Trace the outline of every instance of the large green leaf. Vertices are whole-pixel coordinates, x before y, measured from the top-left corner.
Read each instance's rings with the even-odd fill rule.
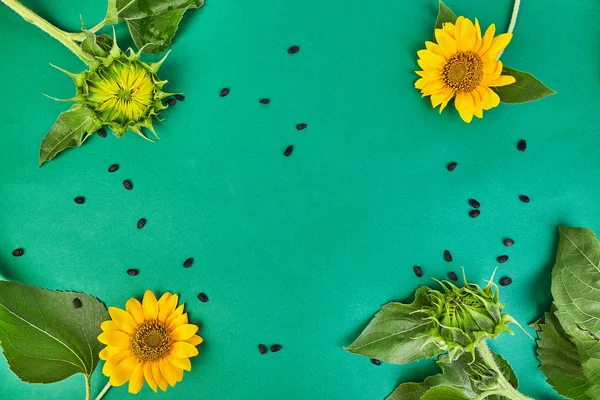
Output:
[[[465,392],[458,388],[450,386],[438,386],[428,390],[425,394],[421,399],[424,400],[466,400],[476,398],[474,397],[468,396]]]
[[[13,282],[0,281],[0,343],[11,370],[23,381],[33,383],[49,383],[59,381],[80,372],[90,376],[98,363],[98,353],[104,346],[97,341],[97,336],[101,333],[100,324],[109,318],[106,308],[97,298],[83,293],[52,291]],[[72,301],[78,297],[83,305],[79,308],[75,308]]]
[[[92,32],[87,30],[83,30],[83,34],[85,37],[81,44],[81,49],[86,53],[94,57],[105,57],[108,55],[108,51],[101,46],[102,42],[98,44],[96,35]]]
[[[577,348],[563,329],[554,313],[557,309],[553,308],[550,312],[545,314],[542,320],[537,324],[536,329],[538,333],[537,346],[537,355],[540,362],[540,368],[546,377],[549,384],[553,387],[555,391],[564,396],[574,400],[592,400],[585,392],[590,388],[589,383],[583,373],[582,367]]]
[[[360,335],[346,350],[350,352],[381,360],[390,363],[403,364],[438,355],[442,352],[434,343],[427,343],[428,338],[423,334],[433,326],[431,321],[423,319],[420,313],[413,313],[431,302],[428,293],[429,288],[421,287],[416,291],[415,299],[412,304],[394,303],[389,303],[383,306]]]
[[[78,104],[74,104],[68,111],[61,113],[56,121],[41,143],[39,158],[39,167],[45,162],[53,158],[60,152],[69,147],[76,147],[81,145],[95,130],[99,129],[102,125],[91,110]]]
[[[540,99],[557,93],[547,87],[540,81],[531,74],[503,66],[502,75],[507,75],[515,77],[516,82],[506,86],[494,87],[493,89],[498,95],[502,102],[511,104],[522,103],[539,100]]]
[[[435,29],[442,29],[445,22],[455,23],[457,17],[449,7],[448,7],[440,0],[439,5],[439,10],[435,26]]]
[[[201,7],[205,0],[172,0],[168,1],[160,0],[117,0],[116,4],[119,18],[126,21],[133,39],[137,47],[142,49],[145,53],[156,54],[166,49],[170,44],[178,28],[180,22],[184,14],[187,10]]]

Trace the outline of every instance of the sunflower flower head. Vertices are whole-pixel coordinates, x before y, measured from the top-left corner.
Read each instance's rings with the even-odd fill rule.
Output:
[[[147,290],[141,303],[133,297],[126,302],[125,310],[114,307],[107,308],[112,319],[101,323],[102,332],[97,339],[106,346],[99,354],[100,359],[106,361],[102,370],[103,374],[110,378],[110,384],[118,387],[129,381],[128,391],[135,394],[139,392],[145,381],[155,393],[158,387],[165,392],[168,385],[172,387],[183,378],[183,370],[191,371],[190,357],[196,356],[199,351],[195,348],[204,340],[196,334],[198,326],[188,323],[188,315],[184,311],[184,304],[178,305],[178,295],[167,292],[157,299],[151,291]]]
[[[426,49],[418,51],[418,64],[423,70],[415,72],[421,77],[415,83],[415,88],[420,89],[423,96],[430,96],[433,108],[440,106],[440,114],[453,97],[455,107],[464,121],[470,123],[474,117],[483,118],[483,112],[499,105],[501,98],[490,88],[508,85],[516,82],[513,76],[501,75],[503,66],[498,57],[513,37],[511,33],[505,33],[494,37],[496,25],[492,24],[483,36],[477,18],[474,22],[460,15],[454,23],[444,23],[442,29],[435,29],[435,42],[426,42]]]

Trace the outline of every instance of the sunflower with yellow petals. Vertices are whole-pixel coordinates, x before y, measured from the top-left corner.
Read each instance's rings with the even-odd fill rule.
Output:
[[[415,72],[421,77],[415,83],[415,87],[421,91],[423,96],[430,96],[433,108],[440,106],[440,114],[453,97],[455,107],[464,121],[470,123],[474,116],[482,119],[484,110],[489,110],[499,105],[500,97],[490,88],[513,84],[515,80],[514,76],[501,75],[503,68],[502,62],[498,60],[499,56],[512,39],[512,33],[506,33],[495,36],[495,24],[490,25],[482,37],[479,21],[475,18],[475,23],[461,15],[454,23],[446,22],[441,29],[435,29],[435,42],[426,42],[426,49],[418,51],[418,64],[423,70]]]
[[[99,354],[100,359],[106,361],[102,370],[103,374],[110,378],[110,386],[120,386],[129,381],[128,391],[135,394],[140,391],[145,381],[153,391],[157,392],[157,386],[165,392],[168,384],[172,387],[183,378],[183,370],[191,371],[190,357],[198,355],[197,346],[204,340],[196,334],[198,326],[188,323],[188,315],[184,311],[184,304],[178,306],[178,295],[167,292],[157,299],[151,291],[147,290],[141,303],[133,297],[127,301],[125,310],[114,307],[107,308],[111,319],[102,323],[101,327],[103,331],[97,339],[106,346]]]

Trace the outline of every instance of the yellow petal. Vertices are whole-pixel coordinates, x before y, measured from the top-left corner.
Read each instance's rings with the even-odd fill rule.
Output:
[[[155,392],[157,392],[157,386],[152,371],[152,362],[146,362],[143,369],[144,377],[150,388]]]
[[[469,93],[471,94],[474,100],[474,115],[478,118],[483,118],[483,114],[482,101],[479,93],[475,90]]]
[[[492,89],[488,88],[487,87],[488,94],[490,97],[490,103],[492,107],[496,107],[499,105],[500,101],[500,99],[498,95]]]
[[[121,360],[112,373],[110,377],[110,382],[112,386],[121,386],[130,379],[132,372],[140,362],[136,356],[131,356]]]
[[[133,317],[135,321],[139,324],[143,323],[145,321],[143,309],[141,304],[138,300],[134,298],[130,298],[127,302],[126,305],[126,309]]]
[[[448,87],[446,85],[443,81],[439,80],[435,80],[437,81],[430,81],[422,90],[423,95],[425,96],[434,94],[439,92]]]
[[[177,382],[179,382],[183,379],[183,375],[184,373],[183,369],[179,368],[176,367],[175,369],[177,374],[176,379]]]
[[[157,361],[152,363],[152,373],[156,383],[159,386],[162,391],[166,391],[168,383],[164,377],[163,376],[160,370],[159,361]]]
[[[463,16],[459,16],[455,22],[454,25],[455,29],[454,30],[454,37],[457,42],[457,49],[459,48],[458,44],[462,39],[462,26],[465,19]]]
[[[473,117],[474,109],[474,100],[472,96],[468,93],[457,93],[455,100],[455,107],[459,113],[461,117],[465,122],[470,123]]]
[[[133,353],[129,350],[121,350],[120,352],[116,353],[110,357],[105,363],[101,372],[106,376],[110,377],[114,371],[117,365],[124,359],[133,355]]]
[[[432,107],[434,108],[443,103],[447,103],[453,96],[454,92],[449,88],[445,89],[447,90],[444,90],[432,95],[431,98]]]
[[[107,360],[114,355],[118,353],[123,351],[124,350],[117,347],[109,346],[107,346],[99,352],[99,358],[106,361]]]
[[[138,394],[141,389],[144,383],[144,368],[145,362],[141,362],[133,369],[130,379],[129,378],[128,392],[134,394]]]
[[[446,59],[443,57],[433,53],[427,50],[419,50],[417,53],[420,59],[416,61],[423,70],[428,70],[432,69],[435,70],[441,70],[446,63]]]
[[[161,306],[159,305],[166,303],[170,297],[172,297],[173,294],[170,292],[165,292],[158,300],[159,307]]]
[[[128,334],[119,330],[111,330],[101,333],[98,337],[98,341],[104,344],[111,346],[117,347],[123,349],[128,349],[130,344],[131,336]]]
[[[185,341],[187,342],[194,346],[197,346],[203,342],[203,338],[197,335],[195,335]]]
[[[146,290],[143,299],[142,304],[144,312],[145,319],[154,320],[158,317],[158,303],[156,298],[154,294],[150,290]]]
[[[175,319],[183,315],[184,306],[182,303],[180,306],[176,308],[174,312],[168,317],[165,323],[168,326],[170,326],[171,322]]]
[[[473,24],[470,20],[465,18],[463,21],[461,28],[461,34],[460,38],[457,42],[458,46],[458,51],[466,52],[467,51],[472,51],[477,39],[475,28]]]
[[[166,359],[164,358],[158,361],[159,362],[160,370],[164,378],[167,380],[168,384],[172,387],[176,384],[177,380],[177,373],[174,366]]]
[[[444,55],[448,58],[455,54],[457,51],[457,45],[456,40],[452,37],[450,35],[445,29],[436,29],[435,32],[436,41],[444,53]]]
[[[426,41],[425,43],[426,47],[427,50],[435,54],[445,57],[445,53],[444,52],[439,45],[435,43],[430,41]]]
[[[516,80],[513,76],[507,75],[503,75],[501,76],[500,76],[495,80],[487,84],[487,86],[494,86],[492,87],[504,86],[509,85],[516,82]]]
[[[488,110],[492,108],[491,102],[491,98],[488,93],[488,88],[480,85],[476,88],[476,90],[480,98],[482,103],[482,107],[484,110]]]
[[[174,343],[171,353],[172,356],[176,358],[187,358],[198,355],[198,350],[191,344],[185,341],[180,341]]]
[[[182,369],[182,370],[191,371],[191,363],[189,359],[185,358],[181,359],[172,357],[173,356],[168,356],[168,361],[176,367]]]
[[[449,34],[451,38],[456,39],[455,32],[455,27],[454,23],[450,22],[446,22],[442,24],[442,28],[445,32]]]
[[[138,325],[131,314],[124,310],[114,307],[109,307],[108,311],[112,319],[117,325],[119,329],[129,334],[133,334],[135,331]]]
[[[479,48],[478,53],[481,57],[482,56],[488,51],[490,45],[491,45],[495,32],[495,24],[491,24],[486,31],[486,32],[483,37],[480,49]]]
[[[188,323],[188,317],[187,313],[184,313],[184,314],[173,320],[171,322],[168,326],[169,330],[173,330],[180,326]]]
[[[475,20],[475,26],[476,40],[472,50],[474,53],[478,53],[478,52],[481,47],[482,41],[482,37],[480,25],[477,18]]]
[[[103,331],[114,330],[118,330],[119,328],[115,322],[111,320],[106,321],[102,322],[101,327],[101,328]]]
[[[496,59],[497,57],[505,48],[511,41],[513,35],[510,33],[505,33],[500,35],[499,35],[493,39],[491,45],[484,57],[488,57],[491,59]]]
[[[437,70],[429,70],[427,71],[415,71],[415,73],[423,78],[425,78],[431,80],[442,79],[441,71]]]
[[[188,339],[195,335],[198,330],[198,326],[191,324],[185,324],[178,327],[171,332],[171,336],[175,341],[179,341]]]
[[[178,295],[175,294],[169,297],[167,301],[161,304],[159,301],[159,308],[158,321],[165,322],[169,316],[173,313],[177,306],[178,300]]]

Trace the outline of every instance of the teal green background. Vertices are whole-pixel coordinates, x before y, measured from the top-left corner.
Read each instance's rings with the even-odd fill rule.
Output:
[[[365,1],[209,0],[204,8],[186,15],[160,76],[171,81],[165,89],[186,92],[186,100],[163,113],[165,121],[155,125],[162,140],[151,144],[130,133],[124,139],[92,137],[82,148],[69,150],[38,170],[37,157],[40,140],[67,105],[41,96],[70,97],[75,91],[69,78],[49,66],[49,62],[74,72],[85,66],[60,44],[1,5],[0,113],[0,269],[9,279],[53,289],[79,290],[96,295],[110,305],[122,307],[129,297],[141,297],[145,289],[178,292],[206,341],[181,384],[155,396],[146,385],[137,399],[383,399],[400,382],[422,379],[437,370],[432,359],[404,366],[373,366],[369,360],[343,351],[384,302],[408,299],[414,289],[464,265],[470,280],[481,283],[492,274],[498,255],[509,254],[510,260],[499,267],[498,277],[511,276],[515,282],[500,293],[508,311],[526,326],[550,305],[549,276],[556,248],[558,223],[600,230],[599,88],[600,64],[596,18],[600,11],[598,0],[524,1],[513,40],[503,56],[505,65],[533,73],[559,94],[538,102],[516,106],[501,105],[467,126],[451,106],[440,116],[414,88],[417,51],[431,38],[437,7],[436,1]],[[491,345],[513,364],[523,393],[540,400],[558,399],[537,368],[533,342],[517,329],[514,336],[503,335]],[[84,378],[79,375],[49,386],[20,383],[0,357],[0,399],[82,399]],[[80,12],[89,26],[100,20],[106,8],[103,1],[33,0],[24,3],[65,29],[78,30]],[[447,0],[455,12],[506,29],[512,5],[510,1]],[[282,352],[260,356],[257,343],[282,343]],[[469,219],[467,199],[474,197],[482,203],[480,218]],[[129,399],[125,386],[111,389],[105,399]],[[98,368],[92,380],[95,394],[106,381]],[[426,275],[420,280],[411,273],[413,265],[422,265]],[[455,260],[447,265],[441,256],[444,249],[450,249]],[[524,154],[514,148],[521,137],[529,143]],[[508,250],[502,244],[503,237],[514,237],[516,245]],[[281,156],[288,144],[296,146],[291,158]],[[192,269],[181,268],[186,257],[196,258]],[[453,159],[460,165],[450,174],[444,166]],[[25,247],[24,257],[11,257],[12,249]],[[132,179],[134,191],[124,190],[121,180]],[[195,299],[201,290],[211,298],[207,304]],[[141,216],[149,220],[144,230],[135,229]],[[118,173],[106,173],[111,163],[121,164]],[[297,55],[286,54],[292,44],[302,47]],[[140,268],[137,278],[126,275],[127,268]],[[530,205],[518,201],[521,193],[531,196]],[[85,205],[75,205],[74,196],[86,196]],[[222,87],[232,88],[228,97],[218,97]],[[294,128],[301,121],[309,125],[303,132]],[[263,96],[272,100],[268,106],[257,103]],[[127,32],[121,24],[117,33],[124,39]]]

